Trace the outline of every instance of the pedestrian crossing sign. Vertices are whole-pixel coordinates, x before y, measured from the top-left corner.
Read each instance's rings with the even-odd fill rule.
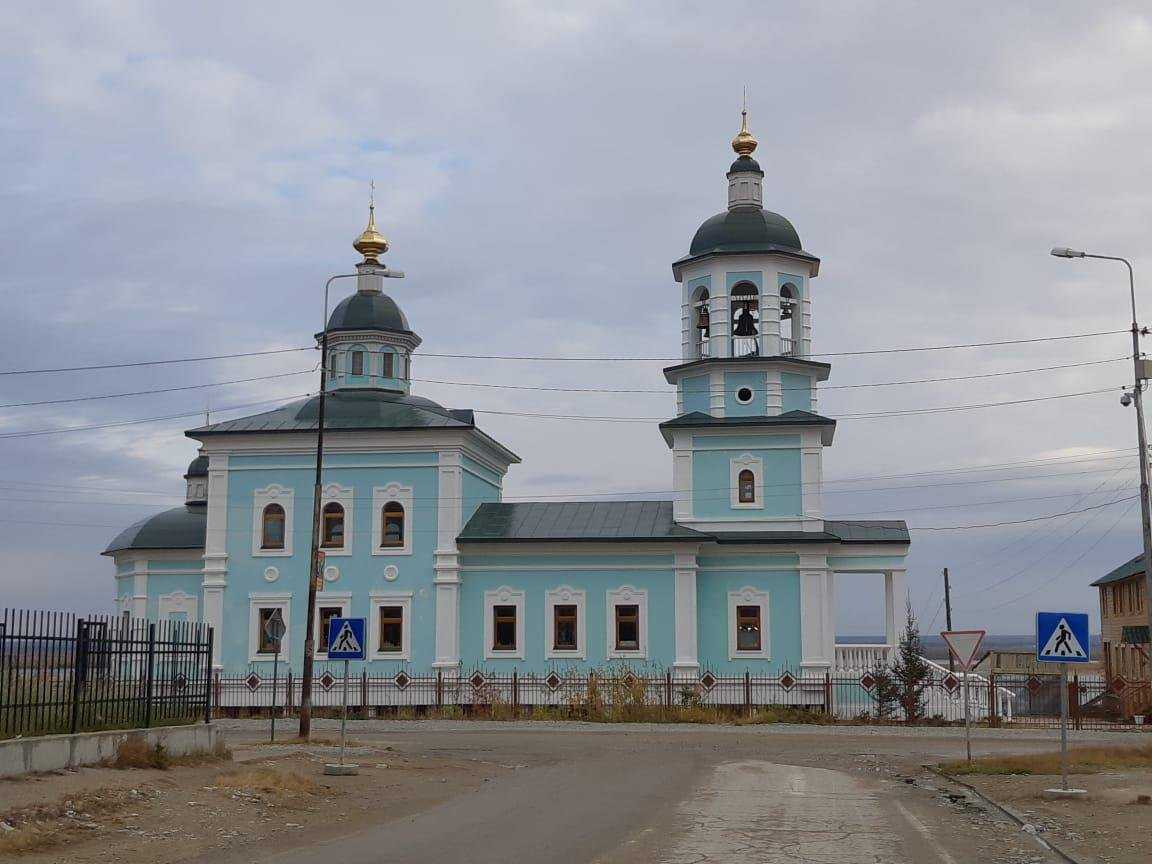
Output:
[[[1084,613],[1038,612],[1036,622],[1037,660],[1041,662],[1070,663],[1090,663],[1090,644],[1088,615]]]
[[[365,642],[366,620],[362,618],[333,617],[329,620],[328,643],[328,650],[327,655],[329,660],[365,660]]]

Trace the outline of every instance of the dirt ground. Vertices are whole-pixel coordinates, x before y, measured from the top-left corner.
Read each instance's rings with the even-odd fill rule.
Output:
[[[352,831],[365,824],[379,822],[381,806],[386,803],[389,819],[423,811],[448,798],[474,790],[510,768],[493,762],[465,759],[454,760],[400,753],[385,741],[348,749],[347,759],[361,765],[356,777],[324,777],[322,764],[337,761],[335,746],[264,745],[236,747],[232,760],[174,766],[168,770],[91,768],[0,780],[0,860],[17,860],[31,864],[66,861],[70,864],[168,864],[227,850],[234,853],[247,846],[263,853],[297,845],[304,834],[313,842]],[[25,843],[37,848],[21,850]]]
[[[1141,770],[1071,775],[1069,786],[1088,789],[1089,798],[1076,801],[1047,801],[1040,796],[1041,790],[1060,786],[1060,776],[969,776],[962,779],[995,800],[1008,806],[1042,831],[1041,837],[1049,837],[1070,853],[1107,864],[1146,864],[1152,860],[1152,804],[1136,804],[1137,795],[1152,795],[1152,771]]]

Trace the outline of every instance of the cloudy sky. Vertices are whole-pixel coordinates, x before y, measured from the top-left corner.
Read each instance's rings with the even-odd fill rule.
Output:
[[[1056,244],[1133,257],[1138,277],[1152,278],[1146,246],[1152,215],[1152,19],[1143,3],[1001,3],[953,8],[915,2],[683,4],[634,2],[361,3],[183,4],[107,2],[7,4],[0,42],[0,243],[4,371],[139,361],[305,346],[319,325],[322,281],[356,262],[349,243],[363,227],[369,179],[375,179],[380,226],[394,246],[387,259],[409,275],[394,291],[430,353],[674,358],[679,349],[679,292],[670,270],[701,221],[722,208],[742,86],[747,85],[768,207],[788,216],[823,267],[814,287],[814,351],[827,353],[1042,338],[1123,330],[1129,322],[1123,265],[1049,258]],[[940,567],[952,567],[956,624],[1027,633],[1036,607],[1097,608],[1089,581],[1139,551],[1133,411],[1119,406],[1128,337],[1114,335],[983,348],[833,357],[832,386],[1015,372],[963,381],[826,389],[819,408],[833,417],[1060,397],[984,409],[843,419],[825,460],[827,512],[938,528],[1028,519],[1129,499],[1059,518],[994,528],[915,532],[908,583],[923,624],[939,630]],[[307,374],[188,391],[25,407],[15,404],[221,382],[311,369],[315,356],[302,351],[249,359],[0,378],[0,605],[110,609],[112,564],[97,554],[122,525],[181,500],[197,416],[32,436],[23,433],[203,412],[222,418],[259,410],[228,407],[305,393],[315,386]],[[418,391],[455,408],[639,418],[652,422],[563,421],[480,414],[482,426],[525,458],[507,478],[509,496],[620,491],[666,494],[672,470],[655,421],[675,413],[658,362],[483,362],[425,356],[415,363]],[[879,585],[866,580],[846,591],[841,633],[875,633],[881,620]],[[652,388],[645,394],[539,392],[506,386]]]

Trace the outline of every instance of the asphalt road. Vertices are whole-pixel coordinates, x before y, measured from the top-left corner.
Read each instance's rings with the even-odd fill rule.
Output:
[[[351,732],[359,739],[385,740],[403,750],[442,757],[491,761],[517,766],[482,788],[406,818],[388,820],[386,800],[380,800],[381,823],[354,833],[261,858],[249,849],[232,857],[213,856],[212,862],[278,864],[385,864],[389,862],[455,864],[551,862],[602,864],[730,864],[911,862],[1031,864],[1058,860],[998,813],[971,801],[960,801],[920,764],[957,756],[957,736],[842,729],[586,726],[474,723],[378,723],[362,721]],[[1018,736],[978,738],[976,752],[1050,748],[1053,740]],[[249,726],[225,724],[233,738],[247,738]]]

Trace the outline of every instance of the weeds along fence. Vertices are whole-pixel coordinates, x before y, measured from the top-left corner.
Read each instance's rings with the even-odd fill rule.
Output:
[[[150,621],[117,616],[84,616],[62,612],[6,609],[0,615],[0,738],[189,723],[210,718],[212,630],[207,624],[174,620]]]
[[[892,691],[885,691],[873,672],[722,675],[707,671],[686,681],[670,670],[613,667],[596,670],[556,670],[541,674],[500,673],[478,668],[456,675],[403,669],[390,675],[375,675],[363,670],[349,676],[348,703],[353,716],[413,716],[426,714],[587,719],[705,720],[725,716],[752,716],[768,710],[775,718],[825,722],[906,722],[907,712]],[[972,721],[993,726],[1054,726],[1059,724],[1059,689],[1054,703],[1033,696],[1037,677],[1041,693],[1059,687],[1058,676],[971,676],[967,680]],[[212,681],[213,703],[219,716],[241,716],[291,713],[299,706],[300,681],[290,668],[273,680],[270,667],[254,667],[244,674],[215,674]],[[963,674],[935,671],[920,683],[918,707],[913,722],[943,724],[963,722]],[[1079,728],[1114,728],[1131,722],[1131,718],[1094,712],[1088,704],[1106,689],[1102,682],[1080,683],[1070,683],[1074,721]],[[343,664],[316,664],[312,701],[317,713],[338,712],[343,696]]]

